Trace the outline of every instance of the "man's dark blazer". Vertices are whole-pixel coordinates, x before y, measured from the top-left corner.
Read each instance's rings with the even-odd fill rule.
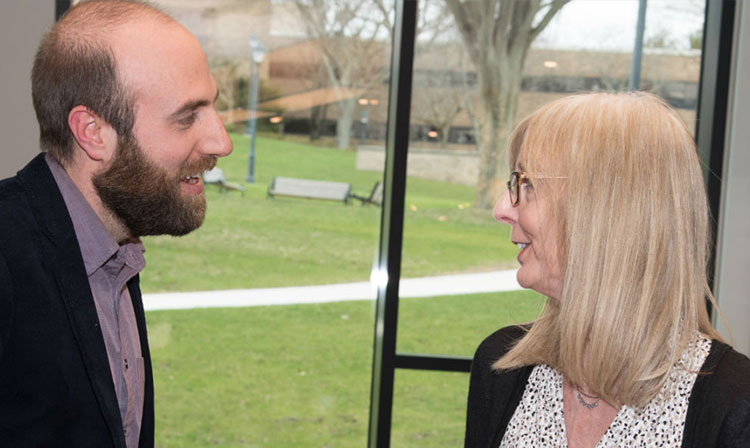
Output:
[[[75,447],[125,447],[125,437],[103,337],[79,246],[70,217],[62,196],[41,153],[14,177],[0,182],[0,447],[48,446]],[[145,398],[140,446],[149,448],[154,442],[153,384],[144,313],[137,275],[128,284],[138,326],[146,373]]]

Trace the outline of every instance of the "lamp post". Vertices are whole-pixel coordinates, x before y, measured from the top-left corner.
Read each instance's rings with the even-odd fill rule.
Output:
[[[362,107],[360,113],[360,145],[364,145],[366,142],[367,131],[367,127],[369,116],[368,106],[376,106],[379,104],[379,100],[375,98],[371,99],[365,98],[360,98],[357,103]]]
[[[629,79],[628,90],[636,90],[640,89],[641,65],[643,50],[643,45],[647,0],[640,0],[639,3],[638,16],[636,26],[636,36],[631,64],[631,69]]]
[[[368,120],[368,116],[367,105],[369,104],[369,100],[365,98],[360,98],[357,103],[362,106],[360,114],[360,145],[364,145],[366,141],[366,128]]]
[[[261,42],[255,35],[251,35],[249,41],[251,60],[250,66],[251,76],[248,97],[248,113],[252,114],[249,118],[246,131],[246,134],[250,136],[250,149],[248,171],[246,180],[249,184],[254,182],[254,172],[255,144],[257,120],[257,110],[259,83],[259,78],[258,73],[262,62],[265,56],[265,49]]]

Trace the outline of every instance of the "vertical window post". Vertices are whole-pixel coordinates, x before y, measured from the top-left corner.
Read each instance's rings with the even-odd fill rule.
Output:
[[[377,282],[377,297],[368,443],[371,448],[389,448],[392,411],[399,287],[403,233],[406,170],[409,136],[413,62],[416,28],[417,0],[396,0],[396,6],[388,108],[384,181],[384,196],[381,219],[381,231],[378,262],[373,277]]]

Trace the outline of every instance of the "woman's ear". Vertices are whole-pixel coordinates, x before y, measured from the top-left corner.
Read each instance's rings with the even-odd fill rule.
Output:
[[[104,120],[85,106],[79,105],[70,110],[68,117],[68,125],[79,148],[85,153],[86,157],[93,161],[107,162],[114,156],[117,143],[117,135],[113,128]]]

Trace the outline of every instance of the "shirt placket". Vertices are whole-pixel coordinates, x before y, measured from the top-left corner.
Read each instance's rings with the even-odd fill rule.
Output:
[[[117,304],[119,337],[121,345],[121,374],[126,400],[126,408],[121,410],[123,418],[123,426],[128,446],[137,446],[138,436],[137,432],[138,426],[137,422],[141,419],[142,409],[136,405],[142,401],[143,392],[142,387],[140,363],[142,358],[134,310],[127,283],[137,272],[124,261],[117,278],[118,292]]]

